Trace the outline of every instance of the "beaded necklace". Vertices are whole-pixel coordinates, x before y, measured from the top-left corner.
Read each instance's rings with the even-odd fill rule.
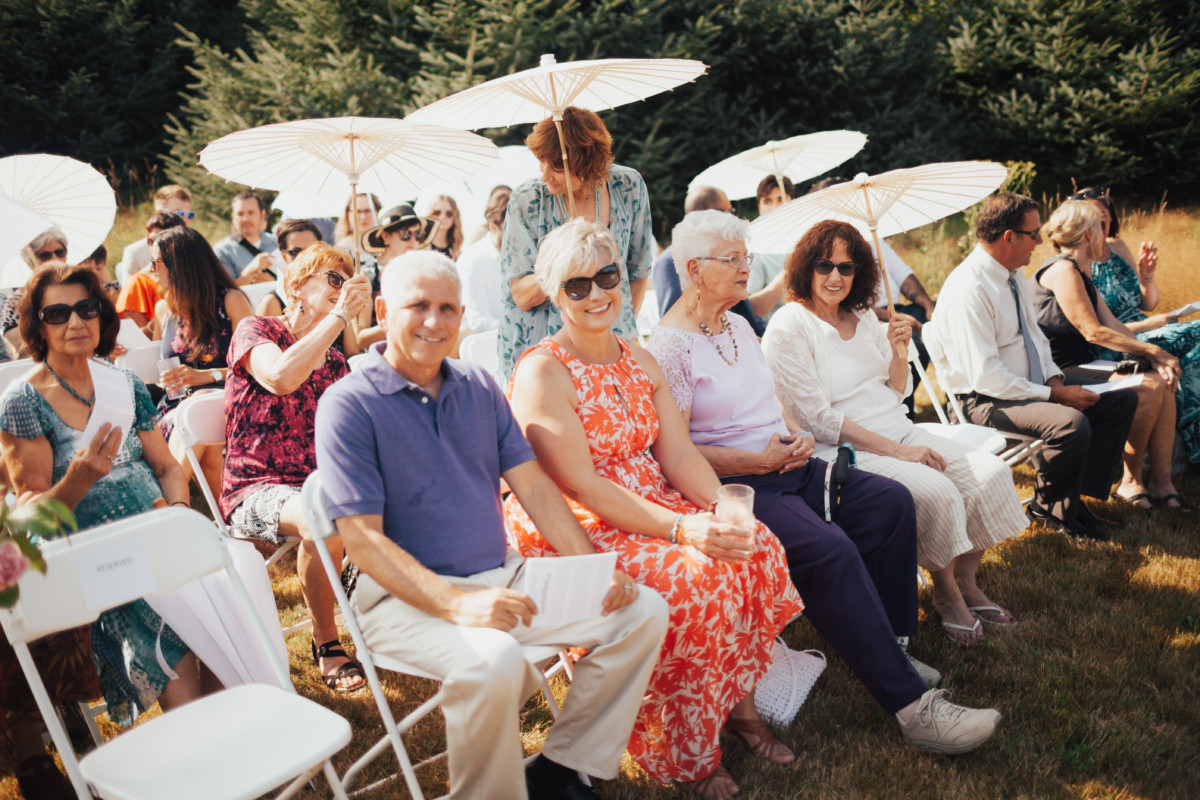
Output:
[[[732,334],[730,324],[726,315],[722,313],[721,320],[721,330],[715,334],[704,322],[700,320],[693,307],[685,304],[691,314],[700,327],[701,331],[713,345],[724,362],[731,366],[737,363],[739,359],[739,354],[737,340]],[[720,333],[729,333],[733,348],[733,360],[727,358],[725,352],[715,338]]]
[[[47,369],[60,385],[73,397],[86,405],[90,410],[94,405],[94,395],[92,400],[86,399],[73,389],[64,379],[60,377],[50,365],[48,361],[44,362]]]

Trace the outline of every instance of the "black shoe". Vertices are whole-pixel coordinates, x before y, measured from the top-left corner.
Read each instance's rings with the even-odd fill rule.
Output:
[[[561,766],[540,755],[526,770],[525,777],[529,800],[599,800],[599,795],[595,793],[594,789],[584,784],[574,771],[567,772],[567,768]]]
[[[1077,520],[1087,529],[1104,533],[1104,532],[1120,530],[1123,526],[1119,523],[1096,515],[1081,502]]]
[[[1027,514],[1033,521],[1041,523],[1052,531],[1064,533],[1068,535],[1103,540],[1107,538],[1099,528],[1090,528],[1078,520],[1067,522],[1060,519],[1041,507],[1034,501],[1030,501],[1026,507]]]

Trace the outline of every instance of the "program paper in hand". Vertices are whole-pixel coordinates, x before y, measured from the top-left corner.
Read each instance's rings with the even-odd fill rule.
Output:
[[[90,445],[100,427],[106,422],[121,430],[123,438],[128,432],[134,421],[133,397],[125,374],[121,371],[93,360],[88,362],[95,393],[95,400],[87,425],[77,441],[77,450],[84,449]],[[125,449],[123,445],[115,461],[120,462],[125,459]]]
[[[599,553],[580,556],[564,556],[527,559],[524,566],[525,576],[523,589],[535,603],[539,611],[531,621],[530,628],[557,626],[601,615],[603,600],[611,583],[616,564],[616,553]]]
[[[1166,316],[1183,317],[1188,316],[1197,312],[1200,311],[1200,301],[1195,301],[1170,312]]]

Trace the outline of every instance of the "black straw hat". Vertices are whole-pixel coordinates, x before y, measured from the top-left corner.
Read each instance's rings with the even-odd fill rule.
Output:
[[[380,224],[363,232],[360,237],[360,246],[362,250],[377,255],[383,253],[387,246],[382,237],[383,232],[413,225],[418,227],[416,248],[419,249],[427,246],[432,240],[441,222],[435,218],[418,216],[410,204],[403,203],[385,210],[379,218]]]

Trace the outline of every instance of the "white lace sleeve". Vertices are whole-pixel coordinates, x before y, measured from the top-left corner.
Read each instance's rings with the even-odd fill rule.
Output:
[[[829,367],[827,355],[823,352],[812,328],[802,316],[810,313],[792,301],[773,316],[763,340],[764,353],[775,382],[777,399],[783,409],[814,434],[817,442],[835,445],[839,443],[844,414],[832,408],[828,378]]]
[[[657,325],[652,330],[646,346],[663,370],[674,401],[685,415],[690,409],[694,392],[694,383],[692,375],[691,337],[673,328]]]

